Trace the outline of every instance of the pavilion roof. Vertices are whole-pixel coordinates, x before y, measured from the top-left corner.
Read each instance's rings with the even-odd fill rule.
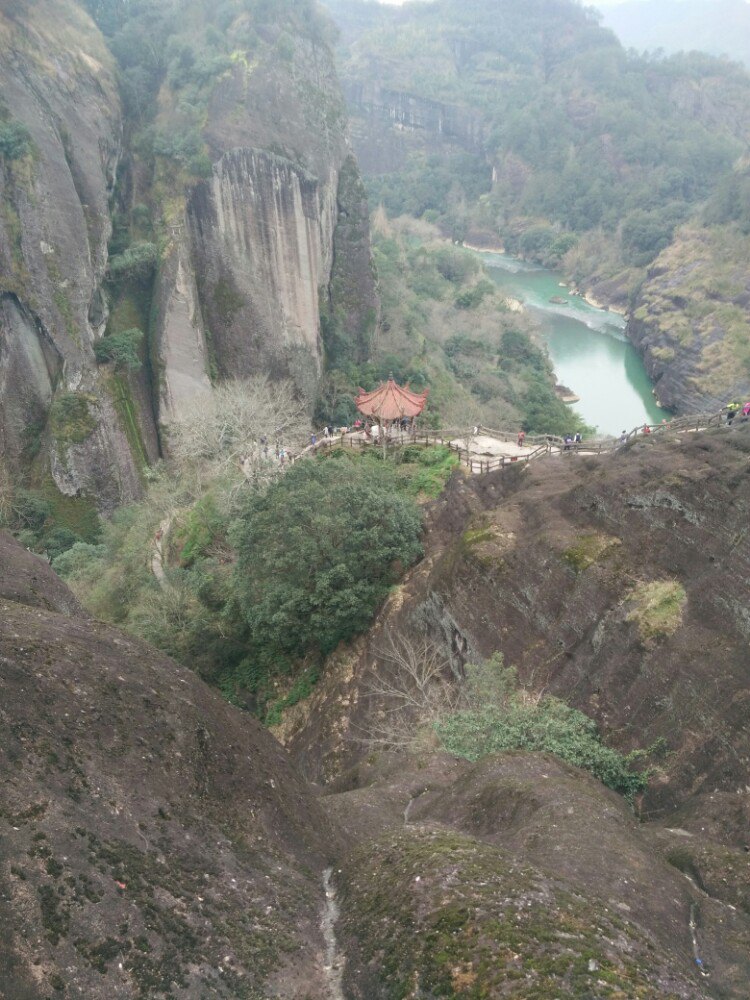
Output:
[[[415,417],[423,411],[429,390],[419,394],[406,387],[399,386],[391,376],[387,382],[382,383],[378,388],[371,392],[366,392],[360,388],[355,403],[359,411],[365,415],[388,421],[399,419],[403,417]]]

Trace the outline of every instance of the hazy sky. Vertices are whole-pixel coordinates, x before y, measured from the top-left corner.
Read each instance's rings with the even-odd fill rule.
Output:
[[[584,3],[585,6],[602,7],[612,6],[623,3],[623,0],[591,0]],[[403,4],[407,0],[379,0],[379,2],[383,3],[399,5]],[[639,2],[648,3],[648,0],[641,0]]]

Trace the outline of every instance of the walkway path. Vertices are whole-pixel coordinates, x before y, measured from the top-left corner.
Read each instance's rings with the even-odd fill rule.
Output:
[[[592,456],[616,450],[644,433],[644,425],[640,425],[621,438],[606,437],[567,445],[562,437],[551,435],[527,435],[523,446],[518,446],[516,433],[495,430],[482,426],[467,430],[424,431],[414,435],[398,431],[388,442],[388,447],[414,446],[427,447],[442,445],[456,453],[461,464],[473,474],[483,474],[520,463],[525,464],[541,458],[576,454]],[[361,430],[321,438],[309,445],[279,470],[283,471],[298,461],[337,448],[365,449],[379,446],[379,442],[366,436]],[[668,422],[648,426],[651,436],[667,433],[689,434],[723,424],[723,413],[709,413],[676,418]],[[152,573],[161,587],[168,586],[165,571],[166,540],[171,524],[171,517],[161,523],[152,545],[150,562]]]

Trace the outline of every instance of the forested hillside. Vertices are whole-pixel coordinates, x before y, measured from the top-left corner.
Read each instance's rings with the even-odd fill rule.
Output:
[[[539,0],[521,5],[507,0],[413,4],[401,9],[377,8],[351,0],[332,0],[330,6],[341,28],[341,73],[352,116],[355,145],[373,199],[394,213],[404,212],[438,223],[451,238],[495,245],[500,239],[508,250],[561,268],[568,277],[604,301],[634,308],[647,307],[640,290],[658,255],[681,237],[685,225],[729,228],[721,239],[733,239],[746,223],[741,201],[729,193],[744,184],[740,166],[750,138],[750,79],[740,66],[699,54],[649,58],[627,53],[612,33],[599,25],[595,12],[564,0]],[[747,389],[750,375],[741,347],[729,349],[735,367],[729,380],[717,372],[707,349],[717,337],[737,346],[750,339],[746,313],[730,333],[716,308],[709,338],[699,326],[690,326],[694,352],[683,373],[691,391],[670,393],[669,404],[678,407]],[[695,302],[701,312],[712,308],[712,296]],[[714,298],[722,308],[727,296],[720,290]],[[647,355],[655,375],[662,369]],[[748,281],[741,274],[732,287]],[[668,345],[679,355],[680,343]]]

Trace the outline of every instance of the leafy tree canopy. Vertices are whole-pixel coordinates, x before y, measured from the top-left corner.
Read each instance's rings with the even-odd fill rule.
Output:
[[[234,528],[233,539],[238,552],[235,591],[258,651],[271,659],[300,656],[309,651],[327,653],[368,626],[374,610],[404,569],[420,555],[421,518],[415,503],[398,492],[394,473],[383,463],[330,460],[300,462],[265,492],[251,497]]]

